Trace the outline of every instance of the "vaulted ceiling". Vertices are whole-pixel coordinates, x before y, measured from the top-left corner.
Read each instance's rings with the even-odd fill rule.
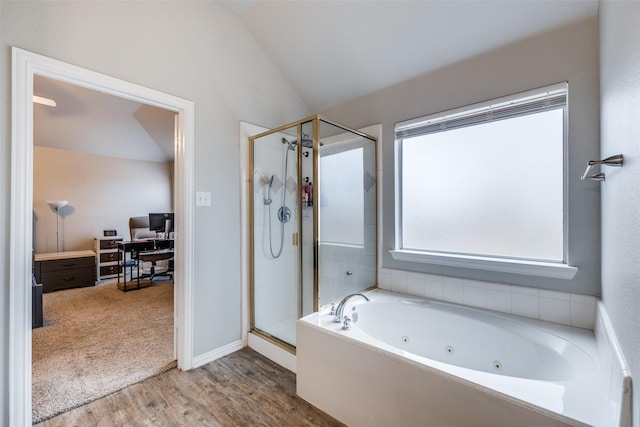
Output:
[[[599,0],[473,0],[469,1],[395,0],[298,0],[217,0],[220,4],[236,16],[292,86],[313,113],[496,48],[556,27],[597,14]],[[168,111],[38,76],[34,82],[34,94],[57,100],[56,108],[34,104],[34,144],[100,154],[163,162],[173,159],[173,113]]]
[[[236,15],[312,111],[316,112],[507,44],[565,24],[597,14],[598,0],[592,0],[349,0],[329,1],[319,0],[297,1],[275,0],[218,0]]]

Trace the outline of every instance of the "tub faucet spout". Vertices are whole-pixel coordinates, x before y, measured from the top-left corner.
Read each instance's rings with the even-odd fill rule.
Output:
[[[337,307],[333,321],[336,323],[342,323],[343,321],[343,314],[344,308],[346,304],[352,297],[359,296],[363,297],[366,301],[369,301],[369,298],[365,295],[361,293],[354,293],[349,295],[348,295],[341,300]]]

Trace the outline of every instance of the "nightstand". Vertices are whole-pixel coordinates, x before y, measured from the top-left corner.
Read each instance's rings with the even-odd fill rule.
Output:
[[[96,237],[94,240],[94,249],[96,253],[96,262],[97,279],[100,280],[117,277],[118,273],[122,271],[122,268],[119,264],[117,243],[124,241],[121,236],[111,236],[107,237]]]

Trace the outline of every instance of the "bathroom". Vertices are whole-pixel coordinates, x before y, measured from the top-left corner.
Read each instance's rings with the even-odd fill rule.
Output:
[[[606,247],[606,236],[600,237],[600,203],[606,201],[607,184],[614,183],[625,175],[625,168],[600,168],[609,181],[580,180],[589,160],[605,158],[630,148],[612,141],[606,150],[600,140],[599,110],[601,77],[597,70],[600,65],[597,46],[604,41],[598,31],[598,23],[588,19],[453,65],[322,112],[326,116],[357,127],[380,123],[382,133],[379,147],[381,184],[380,209],[378,287],[400,293],[479,308],[589,330],[596,329],[598,305],[603,293],[601,279],[607,272],[604,264],[601,270],[601,244]],[[569,265],[579,267],[570,279],[541,273],[534,274],[506,271],[420,263],[394,255],[398,221],[395,200],[397,196],[394,178],[396,152],[394,126],[406,120],[540,87],[559,82],[568,82],[568,146],[566,191],[570,196],[564,207],[567,226],[566,237]],[[529,65],[536,52],[543,51],[552,59],[553,66],[533,70]],[[616,414],[614,424],[630,425],[630,411],[626,406],[626,415]],[[536,158],[527,167],[545,172],[544,164]],[[571,44],[576,48],[572,55],[567,55],[566,47]],[[492,66],[506,62],[512,64],[508,69]],[[425,112],[423,99],[429,99],[430,109]],[[473,81],[474,85],[455,85],[462,81]],[[447,157],[447,163],[455,170],[455,161]],[[419,88],[420,96],[406,96]],[[603,229],[614,232],[602,219]],[[475,87],[477,81],[482,81],[485,87]],[[478,70],[489,70],[486,75],[478,74]],[[295,361],[287,364],[295,369]],[[608,210],[604,205],[602,215]],[[612,210],[609,215],[619,215]],[[624,364],[621,369],[628,373]],[[563,39],[566,44],[556,42]]]
[[[98,14],[81,4],[48,4],[44,14],[34,3],[4,2],[0,7],[2,22],[3,68],[9,70],[9,46],[15,45],[185,97],[197,101],[195,181],[197,189],[212,190],[215,200],[224,200],[228,209],[198,208],[196,218],[196,260],[193,335],[189,352],[198,365],[242,346],[246,342],[248,295],[247,256],[238,261],[237,253],[246,253],[247,234],[241,235],[241,187],[249,176],[236,179],[250,163],[240,155],[238,121],[247,121],[273,128],[316,112],[358,130],[381,124],[378,173],[380,200],[379,287],[419,296],[484,305],[488,309],[510,307],[513,313],[560,321],[588,322],[597,298],[604,303],[632,373],[640,371],[640,341],[637,337],[640,294],[637,286],[640,239],[637,232],[637,212],[640,207],[636,190],[640,172],[635,161],[639,137],[636,122],[638,111],[636,42],[638,10],[632,3],[602,1],[593,16],[528,37],[339,105],[312,109],[304,103],[258,49],[254,38],[239,27],[238,19],[215,4],[136,4],[104,5]],[[451,271],[448,267],[419,266],[392,258],[395,231],[394,144],[394,123],[565,81],[569,82],[570,123],[567,184],[569,188],[569,248],[580,269],[575,280],[537,279],[503,273]],[[579,180],[588,161],[621,153],[625,156],[624,168],[604,170],[608,177],[604,183]],[[3,73],[3,142],[4,182],[10,182],[10,73]],[[168,58],[164,49],[148,50],[144,43],[155,38],[171,46],[195,43],[193,49],[174,49],[176,57]],[[9,295],[10,248],[8,242],[0,248],[5,295]],[[11,202],[6,194],[0,211],[8,236]],[[3,391],[3,419],[8,419],[9,390]],[[638,393],[634,393],[633,420],[640,419]],[[245,81],[237,70],[261,70]],[[117,58],[97,53],[95,46],[106,46]],[[8,354],[9,321],[4,319],[3,332]],[[230,38],[223,29],[234,36],[233,50],[222,43]],[[8,375],[10,363],[4,358],[3,381]],[[194,62],[193,51],[205,60]],[[147,61],[137,61],[142,51]],[[210,12],[210,20],[198,19]],[[530,168],[540,167],[533,159]],[[192,37],[194,27],[199,37]]]

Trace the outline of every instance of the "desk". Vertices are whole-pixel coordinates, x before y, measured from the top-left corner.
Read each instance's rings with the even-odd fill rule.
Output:
[[[145,240],[140,240],[124,242],[117,242],[118,254],[118,259],[119,265],[122,265],[123,277],[123,283],[120,282],[120,269],[117,270],[118,286],[121,290],[126,291],[141,288],[139,266],[139,262],[136,262],[137,266],[137,274],[135,286],[127,285],[126,266],[130,267],[130,272],[133,267],[133,264],[127,266],[126,259],[127,259],[126,254],[131,253],[131,260],[138,261],[139,252],[157,250],[161,253],[165,253],[168,251],[172,251],[174,246],[174,240],[154,239],[147,239]],[[133,281],[133,276],[130,280]]]

